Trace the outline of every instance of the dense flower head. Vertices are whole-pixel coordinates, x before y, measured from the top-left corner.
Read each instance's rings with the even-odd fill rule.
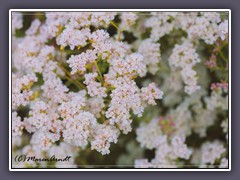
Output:
[[[13,75],[12,78],[12,86],[13,90],[12,95],[12,105],[13,109],[17,109],[16,108],[21,105],[26,106],[29,102],[31,98],[32,94],[33,96],[33,90],[32,92],[31,88],[33,84],[33,83],[37,81],[37,78],[35,74],[28,74],[21,77],[17,77],[17,75]]]
[[[142,54],[134,53],[128,56],[124,59],[114,59],[110,62],[116,73],[121,76],[122,75],[126,75],[132,77],[139,76],[141,77],[145,75],[146,73],[146,66],[144,63]]]
[[[177,13],[173,12],[169,12],[165,14],[162,12],[152,12],[151,15],[152,15],[150,18],[146,20],[145,25],[145,26],[150,28],[152,29],[150,37],[155,41],[159,40],[160,38],[169,33],[173,30],[174,26],[174,21],[170,22],[173,17],[174,19],[177,15]]]
[[[103,155],[111,153],[110,152],[109,147],[110,149],[110,143],[112,142],[116,144],[118,139],[119,134],[119,130],[114,126],[108,125],[102,125],[102,124],[97,126],[96,127],[94,130],[94,137],[92,141],[91,142],[91,149],[95,149],[103,154]]]
[[[12,123],[13,131],[12,129],[13,133],[12,136],[20,136],[22,135],[22,131],[24,127],[23,128],[23,124],[20,117],[17,115],[17,112],[13,112],[12,115]]]
[[[86,70],[86,65],[89,64],[93,63],[97,58],[96,53],[96,51],[94,50],[87,50],[87,51],[82,53],[78,55],[71,55],[71,56],[67,61],[69,64],[69,68],[70,66],[72,70],[71,73],[74,74],[77,72],[85,72]]]
[[[121,21],[121,23],[119,27],[122,29],[130,29],[128,28],[132,26],[130,25],[133,25],[138,18],[137,14],[132,12],[123,12],[120,17]]]
[[[201,89],[199,85],[197,85],[197,76],[196,71],[193,70],[193,68],[196,64],[200,62],[200,60],[195,48],[194,48],[192,43],[187,41],[186,41],[179,45],[175,45],[175,46],[170,57],[169,58],[169,65],[174,69],[180,68],[178,69],[180,69],[183,80],[186,85],[185,88],[185,92],[189,94],[191,94],[197,90]]]
[[[105,94],[106,88],[101,86],[101,83],[100,83],[96,81],[97,73],[87,73],[89,74],[85,74],[85,79],[84,84],[86,84],[87,85],[88,93],[90,96],[95,96],[106,97],[106,92]]]
[[[63,31],[58,37],[57,36],[56,43],[59,45],[63,47],[69,46],[72,50],[76,47],[80,46],[85,46],[90,35],[90,30],[89,28],[81,29],[82,30],[72,29],[69,28],[64,30]]]
[[[141,90],[141,96],[143,100],[144,102],[145,100],[148,104],[155,105],[156,105],[155,99],[162,99],[163,95],[163,92],[157,88],[158,87],[154,84],[156,83],[152,83],[150,84],[146,87],[143,87]]]
[[[220,158],[222,154],[226,152],[226,150],[222,144],[218,141],[214,141],[213,143],[207,142],[203,144],[201,148],[202,150],[201,162],[204,164],[207,163],[214,164],[215,160],[219,159]]]
[[[192,150],[188,148],[186,144],[185,143],[185,136],[180,134],[176,135],[173,136],[171,141],[169,143],[168,137],[161,129],[160,124],[158,119],[154,119],[148,124],[142,124],[137,130],[137,139],[141,144],[141,146],[144,146],[149,149],[155,149],[155,157],[149,162],[148,160],[142,159],[137,159],[135,162],[135,167],[142,168],[150,167],[157,168],[165,168],[174,167],[177,165],[173,162],[178,158],[189,159],[192,153]]]
[[[88,140],[93,132],[93,129],[97,122],[96,119],[93,114],[83,111],[81,111],[76,115],[63,120],[64,127],[63,131],[63,135],[64,141],[73,145],[83,147],[81,148],[85,148],[88,142]]]
[[[142,54],[144,58],[144,62],[147,66],[152,74],[155,74],[158,69],[157,67],[161,57],[160,50],[160,44],[158,43],[153,42],[152,39],[147,39],[142,41],[138,49],[138,51]]]
[[[30,142],[34,150],[37,151],[47,150],[50,149],[50,148],[53,144],[54,143],[59,140],[60,136],[59,134],[52,133],[45,129],[46,128],[41,128],[43,129],[40,129],[36,131],[35,132],[32,137]]]
[[[225,40],[228,34],[228,20],[226,20],[222,22],[221,23],[219,26],[219,35],[223,41],[224,40]]]
[[[12,26],[13,24],[12,29],[12,33],[15,34],[16,29],[21,29],[23,26],[23,18],[22,20],[23,17],[21,13],[15,12],[12,14]]]

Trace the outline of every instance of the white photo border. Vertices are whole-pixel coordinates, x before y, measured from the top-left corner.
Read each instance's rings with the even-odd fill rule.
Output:
[[[9,171],[127,171],[183,171],[231,171],[231,9],[9,9]],[[211,168],[195,168],[191,169],[177,168],[155,168],[157,169],[141,168],[137,169],[137,168],[128,169],[120,168],[122,169],[114,168],[94,168],[88,169],[84,168],[80,169],[70,168],[34,168],[13,168],[12,165],[12,107],[12,49],[11,43],[12,39],[12,30],[11,32],[12,25],[11,18],[12,12],[37,12],[44,12],[48,11],[55,12],[109,12],[165,12],[195,12],[228,12],[229,32],[228,38],[229,46],[228,45],[229,53],[229,87],[228,85],[229,90],[229,94],[228,109],[229,113],[228,132],[228,146],[229,151],[228,168],[221,169]]]

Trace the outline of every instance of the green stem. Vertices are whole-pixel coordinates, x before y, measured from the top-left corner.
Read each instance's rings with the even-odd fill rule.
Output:
[[[75,81],[72,79],[71,78],[71,74],[66,70],[64,66],[59,63],[58,62],[59,67],[66,73],[66,76],[65,76],[67,80],[74,84],[80,89],[83,88],[81,89],[86,89],[86,87],[81,83],[77,81]]]
[[[119,31],[118,32],[118,40],[119,42],[121,37],[122,31],[121,30]]]
[[[98,73],[99,74],[101,83],[103,84],[103,78],[100,70],[98,66],[97,61],[94,61],[94,63],[97,69]]]
[[[118,30],[121,31],[121,29],[112,21],[109,22]]]
[[[225,62],[228,63],[228,62],[227,58],[223,55],[222,50],[222,48],[229,42],[224,41],[226,42],[223,42],[221,46],[215,46],[215,48],[217,48],[220,55]]]
[[[66,76],[59,76],[62,78],[66,78],[70,83],[74,84],[77,88],[82,89],[86,89],[86,87],[80,83],[71,79],[70,77]]]
[[[121,35],[123,31],[124,30],[122,30],[112,21],[109,22],[118,30],[118,41],[120,41]]]
[[[220,48],[219,50],[220,56],[221,56],[223,60],[227,63],[227,59],[226,58],[223,54]]]
[[[81,83],[77,81],[72,81],[74,82],[83,89],[87,90],[85,89],[88,89]]]

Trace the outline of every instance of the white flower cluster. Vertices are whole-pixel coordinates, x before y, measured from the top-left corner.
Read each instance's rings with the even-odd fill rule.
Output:
[[[217,91],[213,91],[211,92],[211,96],[205,98],[205,103],[206,101],[207,107],[210,111],[211,110],[218,108],[220,108],[224,110],[227,110],[228,108],[228,95],[224,96],[222,96],[223,92],[224,91],[221,90]]]
[[[148,66],[149,70],[152,74],[155,74],[158,69],[158,64],[161,59],[160,48],[160,44],[158,43],[154,43],[151,38],[144,40],[143,40],[139,46],[138,50],[144,57],[144,61],[147,66]]]
[[[61,47],[66,47],[68,44],[71,50],[72,48],[72,50],[76,47],[80,46],[85,46],[87,44],[87,40],[91,33],[90,34],[90,29],[87,29],[89,28],[79,30],[75,29],[65,28],[62,33],[58,36],[56,40],[57,44],[63,46]]]
[[[182,77],[185,84],[186,84],[185,88],[185,92],[189,94],[191,94],[197,90],[201,89],[199,85],[197,85],[197,76],[196,71],[193,70],[193,68],[196,64],[200,62],[200,60],[198,54],[197,55],[196,50],[191,42],[185,41],[180,45],[175,45],[175,47],[173,48],[171,56],[169,58],[169,64],[171,68],[176,69],[176,68],[180,68]]]
[[[222,22],[219,26],[219,35],[223,41],[224,40],[225,40],[228,34],[228,20],[226,20]]]
[[[15,32],[17,29],[21,29],[23,27],[23,23],[22,14],[17,12],[13,12],[12,15],[12,33],[15,34]]]
[[[36,30],[34,26],[36,26],[34,21],[32,26],[27,30],[27,34],[24,38],[16,40],[18,42],[15,42],[16,46],[13,50],[13,65],[16,69],[27,72],[28,73],[32,72],[36,72],[41,73],[43,70],[48,61],[52,59],[54,56],[54,51],[55,53],[54,47],[46,45],[44,44],[47,40],[47,36],[45,31],[44,26],[39,27],[39,31],[37,35],[36,35],[32,32]],[[38,22],[40,21],[35,21]]]
[[[176,151],[170,151],[171,147],[165,146],[161,142],[166,140],[167,142],[171,140],[172,143],[178,143],[184,144],[183,137],[190,136],[193,130],[196,133],[202,138],[207,136],[207,129],[215,123],[217,118],[217,114],[220,106],[216,106],[218,104],[217,101],[214,108],[209,109],[205,107],[205,103],[200,101],[204,97],[207,99],[211,97],[207,96],[205,91],[201,90],[197,93],[194,93],[194,96],[189,97],[179,104],[176,109],[172,109],[165,118],[156,118],[149,122],[151,123],[141,125],[136,131],[137,135],[137,139],[141,146],[151,150],[156,149],[155,155],[155,159],[151,160],[150,162],[146,159],[137,159],[135,162],[135,167],[140,168],[150,168],[148,167],[157,168],[171,168],[178,167],[176,162],[172,161],[174,156],[174,154],[180,158],[184,158],[184,157],[179,155],[185,151],[185,160],[191,158],[187,156],[188,152],[192,152],[193,156],[191,159],[191,163],[195,164],[201,168],[205,167],[210,167],[209,164],[216,165],[219,159],[223,158],[223,165],[217,166],[220,168],[224,168],[228,167],[227,160],[224,155],[227,151],[222,142],[216,140],[213,142],[205,142],[200,149],[194,149],[188,147],[189,151],[179,148],[181,147],[175,148],[181,151],[181,152]],[[227,128],[228,122],[224,120],[222,123],[223,131],[226,135],[228,131]],[[164,152],[170,152],[172,160],[165,161]],[[161,161],[156,160],[158,148],[164,148],[159,150],[159,154]],[[227,107],[227,102],[222,103]],[[216,150],[216,154],[212,155],[209,153],[215,153]],[[179,136],[183,138],[178,139]],[[191,106],[191,111],[189,110]],[[166,155],[167,157],[170,155]]]
[[[96,52],[92,50],[87,50],[87,51],[82,53],[78,55],[71,55],[71,56],[67,61],[69,64],[69,68],[70,66],[72,70],[71,73],[74,74],[78,71],[81,72],[85,72],[86,70],[85,66],[92,63],[97,59]]]
[[[24,119],[25,127],[29,132],[35,132],[35,131],[40,129],[47,124],[51,117],[49,115],[47,111],[49,111],[50,108],[49,105],[42,101],[36,101],[31,104],[31,109],[29,113],[29,117]]]
[[[88,98],[85,105],[85,109],[93,114],[95,114],[93,115],[97,118],[100,118],[102,113],[103,115],[104,113],[104,106],[105,108],[104,99],[101,97],[91,97],[93,98]]]
[[[47,130],[43,128],[42,129],[35,131],[34,134],[33,134],[30,142],[32,146],[35,151],[40,151],[49,150],[49,149],[55,142],[59,140],[60,136],[59,134],[52,133]]]
[[[187,32],[189,40],[190,39],[202,39],[208,44],[212,44],[217,40],[219,36],[218,29],[218,24],[221,20],[220,18],[220,14],[216,12],[202,12],[198,14],[198,12],[193,12],[185,15],[181,15],[178,20],[179,21],[181,25],[180,26],[183,30]]]
[[[201,13],[195,12],[184,13],[180,12],[165,12],[167,13],[159,12],[156,12],[152,13],[152,17],[146,21],[145,26],[152,29],[151,34],[151,38],[155,41],[159,40],[162,37],[167,34],[168,34],[175,29],[180,29],[184,30],[187,34],[189,39],[196,40],[196,39],[200,39],[204,40],[207,44],[212,44],[220,37],[224,37],[221,35],[225,32],[221,31],[226,28],[226,25],[221,25],[219,30],[219,24],[221,20],[220,18],[220,14],[216,12],[199,12]],[[221,26],[225,26],[225,27],[221,27]]]
[[[35,19],[32,23],[28,30],[26,31],[26,35],[30,35],[28,36],[36,34],[38,30],[40,25],[41,25],[41,23],[39,19]]]
[[[85,98],[86,92],[83,90],[82,92],[72,95],[70,101],[63,103],[59,108],[59,110],[63,119],[63,135],[64,141],[76,146],[81,146],[79,147],[85,148],[90,140],[91,144],[91,149],[95,149],[103,154],[107,154],[111,152],[109,151],[110,145],[111,141],[112,142],[116,143],[119,134],[119,130],[112,126],[100,124],[97,123],[97,120],[93,114],[87,111],[82,110],[85,106],[87,102]],[[94,109],[96,113],[99,113],[99,110]],[[100,107],[95,107],[98,108]],[[101,112],[101,107],[100,110]]]
[[[101,124],[102,125],[97,126],[94,130],[94,137],[92,141],[91,142],[91,149],[94,149],[102,153],[103,155],[111,153],[110,152],[109,147],[110,149],[110,143],[117,143],[118,138],[119,134],[120,134],[118,129],[114,126]]]
[[[152,105],[156,105],[155,99],[162,99],[163,95],[163,92],[158,89],[155,84],[156,83],[152,83],[150,84],[146,87],[143,87],[141,90],[141,96],[144,102],[145,100],[147,103]]]
[[[192,154],[192,150],[187,147],[185,143],[185,136],[178,134],[180,135],[174,135],[169,142],[169,137],[165,134],[164,134],[160,125],[160,123],[159,119],[153,119],[149,124],[145,124],[141,126],[137,129],[137,140],[140,142],[142,147],[145,147],[149,149],[155,149],[155,158],[150,161],[149,163],[147,159],[137,159],[135,162],[135,167],[138,168],[150,168],[148,167],[157,168],[171,168],[176,167],[176,162],[174,161],[178,158],[187,159],[189,159],[191,154]]]
[[[155,41],[157,41],[162,37],[165,35],[170,33],[174,28],[175,24],[173,21],[173,20],[178,14],[175,12],[166,12],[168,13],[160,12],[152,12],[151,15],[153,16],[146,20],[145,25],[147,28],[151,28],[151,33],[150,37]]]
[[[132,25],[133,25],[138,18],[138,15],[136,13],[130,12],[123,12],[122,14],[121,12],[120,20],[121,18],[121,23],[119,27],[124,30],[126,30],[130,28],[131,26]]]
[[[210,164],[214,164],[214,162],[218,159],[220,159],[222,154],[226,152],[226,150],[222,144],[218,141],[213,141],[215,142],[207,142],[202,145],[201,149],[202,153],[201,160],[201,164],[205,164],[209,163]]]
[[[33,21],[30,27],[26,32],[26,36],[19,41],[15,41],[16,50],[14,50],[14,66],[20,75],[26,73],[32,72],[19,78],[13,73],[13,106],[15,110],[21,105],[25,106],[30,105],[29,117],[25,117],[23,122],[19,121],[14,111],[14,133],[19,135],[24,127],[29,133],[33,133],[30,143],[34,151],[49,151],[54,143],[62,139],[67,143],[84,148],[86,148],[90,141],[91,149],[95,149],[103,154],[109,154],[110,143],[116,143],[121,130],[125,133],[131,132],[131,118],[130,111],[132,110],[134,114],[141,116],[146,105],[149,104],[155,105],[155,99],[161,99],[163,94],[154,83],[145,88],[139,89],[134,80],[138,76],[142,77],[146,75],[146,64],[141,53],[128,53],[130,49],[128,45],[121,42],[111,40],[109,35],[105,30],[101,29],[91,32],[90,25],[97,27],[108,24],[113,20],[116,13],[46,13],[46,22],[44,23],[37,19]],[[62,77],[75,75],[78,76],[84,74],[84,82],[87,91],[71,92],[63,82]],[[92,46],[85,51],[75,55],[71,55],[67,62],[72,70],[70,75],[62,68],[63,55],[58,55],[63,49],[68,47],[72,50],[77,50],[89,44]],[[122,17],[122,25],[127,24],[129,25],[134,23],[137,17],[134,13],[132,14],[124,14]],[[103,75],[97,64],[106,59],[109,66],[109,72]],[[34,83],[38,82],[37,72],[42,75],[43,84],[39,87],[33,88]],[[46,43],[55,37],[58,48]],[[98,122],[101,117],[106,116],[104,122]],[[109,107],[104,104],[105,100],[109,100]],[[103,99],[110,95],[111,99]],[[155,52],[159,46],[155,45]],[[20,19],[14,19],[14,21],[20,21]],[[20,25],[16,28],[21,28]],[[86,95],[89,94],[91,98]]]
[[[81,111],[79,112],[71,118],[64,119],[64,126],[63,135],[64,141],[74,145],[77,146],[81,146],[79,147],[85,148],[88,143],[88,140],[91,135],[93,132],[93,127],[96,126],[97,122],[96,118],[93,115],[93,114],[86,112],[83,111],[82,113]]]
[[[17,112],[13,112],[12,115],[12,136],[15,137],[20,136],[22,135],[23,125],[23,124],[20,117],[18,115],[17,117]]]
[[[145,103],[146,105],[145,101],[150,104],[155,104],[154,98],[157,99],[161,99],[163,94],[160,90],[156,88],[155,84],[151,84],[149,85],[150,87],[139,89],[134,81],[129,79],[130,78],[125,78],[119,77],[113,84],[116,88],[117,89],[113,90],[111,95],[112,99],[111,104],[110,102],[109,108],[106,112],[106,117],[111,119],[110,120],[111,125],[112,124],[117,123],[120,129],[126,134],[131,131],[131,125],[130,125],[132,121],[130,118],[130,110],[132,110],[134,114],[139,115],[137,116],[141,117],[144,109]],[[146,94],[148,96],[143,96]]]
[[[223,131],[226,135],[226,139],[228,139],[228,127],[229,129],[228,122],[229,124],[228,119],[229,118],[225,119],[226,120],[222,121],[221,126],[223,130]]]
[[[13,74],[12,77],[12,107],[13,109],[17,109],[18,106],[23,105],[21,106],[26,106],[29,102],[31,98],[32,94],[33,96],[33,91],[30,89],[33,84],[33,83],[37,81],[37,78],[35,74],[28,74],[23,76],[19,78],[17,75]]]
[[[210,167],[208,168],[213,168],[216,166],[219,168],[227,168],[228,166],[228,160],[225,156],[227,150],[224,146],[222,142],[218,140],[215,140],[211,142],[209,141],[205,141],[207,142],[203,143],[199,150],[195,150],[192,157],[191,162],[196,165],[200,168],[205,168]]]
[[[219,167],[220,168],[228,168],[228,159],[224,158],[221,159],[221,163]]]
[[[96,78],[98,74],[96,73],[87,73],[89,74],[85,74],[85,79],[84,84],[86,84],[87,85],[88,93],[90,96],[94,96],[105,97],[107,96],[106,92],[105,94],[106,88],[101,86],[101,83],[95,81]]]
[[[141,54],[137,53],[134,53],[129,55],[124,59],[118,58],[120,59],[114,59],[110,61],[111,66],[117,75],[119,75],[124,76],[124,75],[132,77],[138,76],[142,77],[145,76],[146,72],[146,66],[143,60],[143,56]]]

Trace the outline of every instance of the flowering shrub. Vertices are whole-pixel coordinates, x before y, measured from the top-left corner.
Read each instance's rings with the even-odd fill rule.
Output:
[[[63,168],[106,167],[167,168],[228,168],[228,18],[227,14],[212,12],[78,12],[39,12],[28,14],[13,11],[12,16],[12,145],[14,167],[45,168]],[[51,162],[42,160],[14,162],[14,157],[20,153],[28,157],[46,158],[71,156],[70,161],[57,161]]]

